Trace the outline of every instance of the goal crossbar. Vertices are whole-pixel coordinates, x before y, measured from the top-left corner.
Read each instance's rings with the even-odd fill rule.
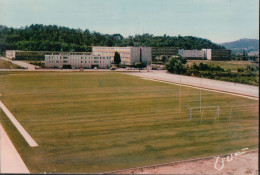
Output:
[[[216,121],[216,117],[218,116],[219,119],[219,110],[219,106],[202,106],[200,107],[190,107],[190,119],[191,121],[191,117],[192,109],[196,109],[207,108],[217,108],[217,114],[216,116],[215,114],[215,119]],[[202,117],[201,115],[201,119],[202,121]]]

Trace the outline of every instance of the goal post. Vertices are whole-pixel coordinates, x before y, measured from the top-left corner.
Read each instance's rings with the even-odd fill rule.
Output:
[[[192,110],[195,109],[200,109],[201,110],[203,108],[216,108],[215,121],[218,117],[219,119],[219,106],[204,106],[200,107],[201,106],[197,107],[190,107],[190,121],[192,118]],[[202,120],[202,113],[201,115],[201,122]]]

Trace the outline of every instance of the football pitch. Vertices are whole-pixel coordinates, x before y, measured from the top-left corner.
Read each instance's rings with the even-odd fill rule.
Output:
[[[201,111],[200,107],[200,89],[181,86],[181,104],[180,100],[180,86],[147,80],[116,72],[4,72],[0,72],[0,99],[32,137],[38,143],[39,147],[30,147],[3,112],[0,113],[1,122],[6,131],[31,173],[99,173],[123,169],[157,164],[235,152],[247,147],[251,150],[258,148],[258,101],[236,96],[209,91],[201,90]]]

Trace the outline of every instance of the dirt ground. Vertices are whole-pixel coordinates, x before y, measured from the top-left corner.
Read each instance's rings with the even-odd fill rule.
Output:
[[[122,171],[115,172],[115,174],[236,174],[241,175],[258,174],[258,150],[256,151],[249,151],[242,154],[241,155],[242,151],[233,154],[231,159],[231,154],[224,156],[219,157],[217,162],[217,157],[197,160],[187,161],[177,163],[173,163],[166,165],[147,167],[134,169],[130,169]],[[224,162],[222,163],[222,158]]]

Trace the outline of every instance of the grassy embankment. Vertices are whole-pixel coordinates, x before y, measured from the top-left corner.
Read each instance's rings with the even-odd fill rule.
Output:
[[[0,69],[24,69],[24,68],[14,64],[8,61],[7,61],[0,59]]]
[[[205,64],[213,64],[217,66],[219,66],[224,69],[226,70],[231,69],[232,71],[236,71],[239,67],[240,68],[246,69],[248,65],[259,66],[257,63],[253,63],[249,61],[219,61],[203,60],[188,60],[187,63],[187,65],[191,66],[194,63],[198,64],[197,65],[201,62]]]
[[[257,63],[253,63],[248,61],[221,61],[201,60],[188,60],[187,64],[185,65],[189,67],[185,73],[185,75],[189,75],[192,74],[199,77],[201,75],[206,78],[219,80],[233,82],[252,85],[258,86],[259,84],[259,66]],[[200,63],[202,63],[209,66],[209,67],[214,66],[214,67],[218,66],[222,68],[223,69],[222,71],[202,70],[197,70],[191,69],[194,62],[198,67]]]
[[[181,115],[179,115],[179,86],[146,80],[131,76],[118,73],[62,73],[18,72],[16,73],[0,73],[0,90],[1,94],[0,98],[18,120],[36,141],[40,147],[30,148],[3,113],[1,112],[1,122],[27,165],[31,172],[36,173],[50,172],[55,173],[94,173],[175,161],[238,151],[243,148],[247,147],[251,150],[258,147],[258,101],[240,97],[208,91],[202,91],[202,106],[220,106],[220,116],[218,120],[214,120],[216,112],[215,108],[206,109],[202,111],[203,119],[201,123],[199,110],[193,111],[192,120],[188,120],[190,107],[199,106],[199,90],[182,86],[182,96]],[[230,108],[232,107],[232,116],[229,122]]]

